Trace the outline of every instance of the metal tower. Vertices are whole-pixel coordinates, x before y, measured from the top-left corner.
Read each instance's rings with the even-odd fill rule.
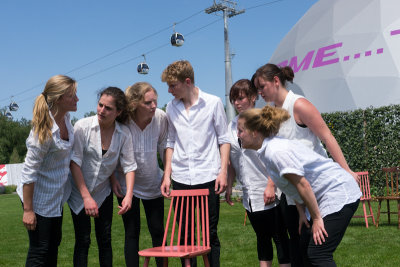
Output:
[[[229,100],[229,94],[232,83],[231,57],[229,44],[228,31],[228,18],[241,14],[245,12],[245,10],[236,11],[235,7],[237,3],[233,1],[225,0],[221,0],[221,3],[216,4],[215,0],[213,5],[204,11],[208,14],[215,13],[219,11],[223,11],[224,25],[224,39],[225,61],[225,90],[226,110],[226,114],[229,123],[235,116],[235,111],[232,105]]]

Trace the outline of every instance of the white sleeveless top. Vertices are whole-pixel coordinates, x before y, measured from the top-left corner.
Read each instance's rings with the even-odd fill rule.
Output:
[[[277,136],[287,138],[287,139],[298,140],[305,145],[322,156],[327,157],[328,156],[319,138],[307,127],[300,127],[296,122],[294,116],[294,105],[297,99],[305,97],[295,94],[290,90],[287,95],[283,104],[282,108],[288,111],[291,117],[287,121],[282,124]]]

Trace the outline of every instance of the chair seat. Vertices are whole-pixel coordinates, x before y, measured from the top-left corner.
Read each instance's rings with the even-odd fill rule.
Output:
[[[150,248],[139,251],[139,255],[145,257],[179,257],[181,258],[192,257],[209,253],[211,251],[210,247],[203,248],[202,246],[198,247],[199,246],[172,246],[172,250],[170,246],[166,246],[164,247],[158,247]]]

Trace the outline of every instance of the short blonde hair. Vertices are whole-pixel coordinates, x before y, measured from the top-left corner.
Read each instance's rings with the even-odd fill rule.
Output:
[[[163,72],[161,78],[162,82],[168,82],[166,83],[175,82],[177,81],[184,82],[188,77],[191,81],[193,85],[194,83],[194,71],[192,66],[189,61],[183,60],[179,60],[181,61],[176,61],[170,64]]]
[[[128,111],[131,118],[134,116],[137,108],[138,104],[144,101],[144,96],[147,92],[152,91],[158,96],[157,92],[150,83],[144,82],[138,82],[126,88],[125,93],[128,103]]]
[[[249,109],[239,114],[239,119],[244,119],[246,128],[252,131],[256,131],[260,133],[265,137],[272,137],[276,135],[279,131],[281,124],[290,118],[289,113],[285,110],[281,108],[274,107],[268,106],[263,107],[265,108],[259,109],[260,108]]]

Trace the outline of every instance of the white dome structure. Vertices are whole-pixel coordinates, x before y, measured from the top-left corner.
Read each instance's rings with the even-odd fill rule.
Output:
[[[327,112],[351,110],[356,108],[377,107],[392,104],[400,104],[400,0],[320,0],[301,18],[280,43],[269,62],[283,66],[290,65],[295,73],[294,83],[303,91],[305,96],[315,105],[320,112]]]

